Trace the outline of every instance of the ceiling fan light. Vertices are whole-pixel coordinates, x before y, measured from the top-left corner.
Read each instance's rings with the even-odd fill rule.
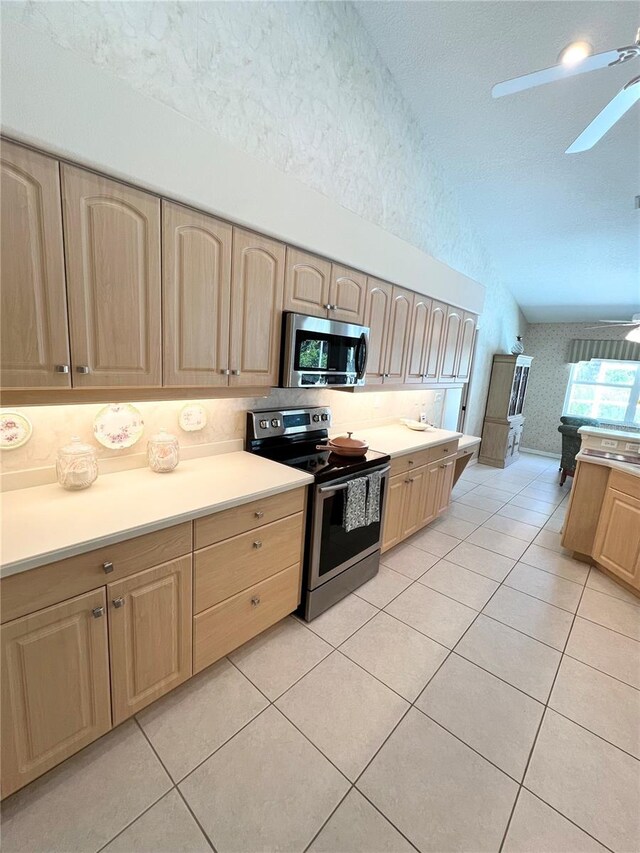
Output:
[[[640,326],[639,326],[632,329],[626,334],[625,339],[633,342],[640,343]]]
[[[562,50],[559,56],[558,61],[566,66],[572,67],[578,64],[593,53],[593,47],[588,41],[577,41],[569,44]]]

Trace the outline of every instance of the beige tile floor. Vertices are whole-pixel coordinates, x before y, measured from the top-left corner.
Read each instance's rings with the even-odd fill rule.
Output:
[[[176,851],[314,851],[318,853],[377,853],[381,851],[503,851],[507,853],[580,853],[640,850],[640,602],[595,569],[573,560],[561,549],[560,534],[570,483],[557,487],[557,464],[546,458],[527,455],[505,472],[475,464],[454,487],[454,503],[443,518],[384,556],[380,575],[308,626],[291,616],[3,803],[2,846],[4,851],[103,851],[126,853]]]

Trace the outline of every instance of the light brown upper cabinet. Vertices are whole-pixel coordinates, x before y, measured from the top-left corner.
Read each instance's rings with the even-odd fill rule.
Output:
[[[162,386],[161,338],[160,198],[72,166],[62,165],[63,214],[67,273],[67,285],[74,387],[145,386]]]
[[[477,315],[465,312],[463,318],[459,339],[457,362],[455,373],[456,375],[456,380],[468,381],[470,377],[474,347],[474,343],[477,323]]]
[[[230,386],[274,386],[278,384],[285,264],[285,245],[267,238],[234,227],[233,232],[233,274],[231,292],[230,369]]]
[[[175,687],[192,675],[192,556],[187,555],[130,576],[107,586],[113,717],[114,726],[118,724]]]
[[[386,352],[386,346],[393,293],[393,285],[368,277],[367,282],[367,291],[365,307],[364,325],[370,328],[368,357],[367,361],[366,384],[371,385],[382,384],[384,380]]]
[[[163,201],[163,242],[164,384],[171,386],[227,386],[229,374],[229,337],[232,240],[232,226],[206,215],[176,204]]]
[[[442,353],[443,337],[445,325],[447,306],[439,302],[433,301],[431,308],[431,315],[430,326],[426,346],[426,351],[424,367],[424,378],[426,382],[438,382],[439,373]]]
[[[2,797],[6,796],[62,761],[110,729],[111,721],[107,622],[104,589],[98,589],[4,624],[1,629],[2,667]]]
[[[331,276],[331,263],[315,256],[294,248],[287,247],[284,301],[285,310],[318,317],[327,317]]]
[[[384,380],[385,384],[390,383],[399,384],[403,383],[405,371],[414,294],[402,288],[394,286],[393,291],[387,339]]]
[[[1,357],[2,363],[1,383],[3,387],[38,388],[69,388],[71,383],[59,173],[59,163],[55,160],[3,140],[0,153],[1,185],[1,239],[3,248],[0,265],[0,285],[2,293]]]
[[[364,321],[366,296],[367,296],[367,280],[365,275],[336,264],[332,264],[328,302],[330,306],[327,317],[339,321],[362,325]]]
[[[451,381],[455,380],[459,351],[459,341],[463,318],[463,312],[455,307],[448,306],[444,330],[441,365],[439,373],[440,380]]]
[[[412,310],[410,338],[409,339],[405,378],[405,384],[425,383],[426,364],[428,349],[428,338],[430,329],[432,300],[415,293]]]

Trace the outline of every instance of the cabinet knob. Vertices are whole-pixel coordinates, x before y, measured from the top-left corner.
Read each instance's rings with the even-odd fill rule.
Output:
[[[413,477],[409,478],[406,478],[404,482],[408,484],[414,482],[415,478]]]
[[[408,465],[410,465],[410,466],[414,464],[414,460],[408,460]]]
[[[230,374],[230,370],[228,369],[221,369],[220,372],[223,375],[228,375]]]
[[[257,607],[260,603],[261,601],[260,596],[255,595],[251,599],[251,604],[253,607]]]
[[[114,567],[112,562],[108,561],[107,561],[102,564],[103,571],[106,573],[110,573],[114,571]]]
[[[75,369],[78,374],[89,374],[90,370],[89,366],[85,365],[78,365]]]
[[[260,519],[263,518],[264,514],[264,512],[262,511],[256,511],[255,510],[254,515],[256,519]]]
[[[447,467],[445,464],[441,464],[440,467],[441,468],[443,469]]]
[[[124,606],[125,602],[124,598],[120,597],[118,597],[112,601],[114,607],[116,608],[120,608]]]
[[[104,607],[100,606],[92,609],[92,614],[94,618],[99,618],[103,616],[104,614]]]
[[[239,376],[241,371],[238,369],[233,369],[231,372],[231,374],[235,376]]]
[[[257,540],[253,542],[253,548],[258,549],[260,549],[262,546],[262,542],[261,540]]]
[[[61,364],[59,365],[55,365],[54,368],[54,372],[62,374],[68,374],[69,372],[69,366],[65,364]]]

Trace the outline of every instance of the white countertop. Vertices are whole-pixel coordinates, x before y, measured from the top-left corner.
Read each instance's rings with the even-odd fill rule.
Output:
[[[443,444],[449,441],[464,438],[461,433],[438,429],[432,429],[424,431],[412,430],[401,424],[394,424],[386,426],[377,427],[366,430],[359,430],[354,433],[355,437],[366,440],[372,450],[389,454],[392,458],[409,452]],[[471,439],[476,437],[467,437]]]
[[[243,451],[182,461],[175,470],[166,474],[157,474],[144,467],[102,476],[87,490],[73,492],[62,489],[57,483],[6,492],[1,497],[2,516],[1,575],[5,576],[153,531],[314,482],[313,476]]]
[[[640,441],[640,431],[621,430],[614,427],[581,426],[577,431],[582,435],[591,435],[606,438],[611,438],[629,441]]]
[[[576,461],[581,461],[585,463],[600,465],[622,471],[640,478],[640,465],[590,455],[580,451],[576,456]]]

